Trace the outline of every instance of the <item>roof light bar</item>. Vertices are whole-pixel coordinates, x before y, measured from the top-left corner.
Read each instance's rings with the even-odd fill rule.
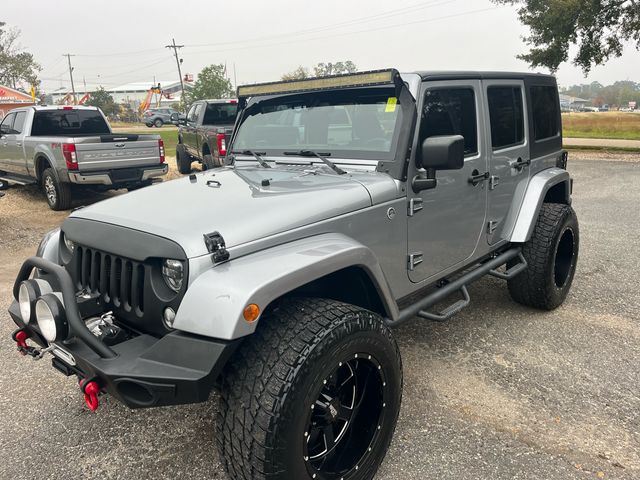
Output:
[[[281,82],[275,82],[242,86],[238,87],[238,97],[246,97],[287,93],[294,93],[312,90],[323,90],[339,88],[384,85],[394,85],[395,76],[399,73],[394,69],[388,69],[386,70],[381,70],[362,72],[351,74],[331,76]]]

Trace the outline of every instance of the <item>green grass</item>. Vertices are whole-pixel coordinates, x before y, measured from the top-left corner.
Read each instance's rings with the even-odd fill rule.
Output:
[[[640,140],[640,114],[620,112],[596,112],[592,113],[567,113],[563,114],[563,136],[566,138],[587,138],[610,139]]]
[[[178,129],[161,129],[153,133],[159,133],[164,142],[165,148],[165,152],[166,156],[174,157],[176,153],[176,147],[178,136]]]
[[[570,151],[590,151],[603,152],[636,153],[640,153],[640,148],[628,147],[623,147],[589,146],[579,146],[565,145],[562,147]]]

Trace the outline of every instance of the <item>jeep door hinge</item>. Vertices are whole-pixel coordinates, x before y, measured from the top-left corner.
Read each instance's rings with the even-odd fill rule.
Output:
[[[489,177],[489,190],[494,190],[499,184],[499,177],[494,175]]]
[[[409,254],[408,259],[408,270],[411,271],[415,270],[416,266],[423,262],[423,254],[420,252],[417,252]]]
[[[490,221],[489,221],[487,225],[487,230],[488,234],[493,234],[497,228],[499,222],[494,220]]]
[[[409,200],[408,209],[408,216],[411,217],[418,211],[422,210],[423,208],[423,199],[421,198],[412,198]]]

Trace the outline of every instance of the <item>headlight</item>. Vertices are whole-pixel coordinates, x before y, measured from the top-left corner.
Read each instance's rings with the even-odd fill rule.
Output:
[[[68,336],[69,330],[63,303],[57,295],[52,293],[41,296],[37,301],[35,306],[37,322],[42,336],[49,342],[65,340]]]
[[[37,257],[44,257],[45,250],[50,240],[56,235],[60,233],[60,228],[56,228],[46,233],[42,239],[37,249],[36,254]]]
[[[75,243],[67,238],[67,237],[63,232],[62,236],[64,243],[69,252],[73,253],[75,248]]]
[[[163,261],[162,271],[163,277],[168,287],[178,293],[182,287],[184,279],[184,267],[182,262],[178,260],[167,259]]]
[[[18,301],[23,322],[27,325],[31,322],[35,320],[35,304],[38,298],[42,295],[52,291],[51,287],[48,282],[38,279],[32,279],[21,282],[18,295]]]

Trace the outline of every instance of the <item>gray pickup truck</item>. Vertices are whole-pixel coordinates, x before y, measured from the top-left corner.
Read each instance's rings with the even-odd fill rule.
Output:
[[[114,134],[102,112],[94,107],[66,106],[36,106],[14,109],[5,116],[0,125],[0,180],[18,184],[40,184],[45,192],[48,205],[54,210],[65,210],[69,208],[72,200],[72,186],[84,185],[105,189],[129,188],[133,189],[150,184],[156,178],[166,174],[169,168],[165,163],[164,144],[159,135]]]
[[[205,170],[223,165],[226,149],[231,136],[237,113],[237,99],[219,99],[217,100],[202,100],[194,102],[191,106],[186,116],[177,120],[179,126],[178,143],[176,147],[176,160],[179,172],[183,174],[191,173],[191,165],[193,161],[198,161]]]
[[[560,108],[555,78],[545,75],[481,72],[400,72],[388,70],[239,87],[240,111],[224,166],[77,210],[43,240],[35,256],[26,260],[15,281],[10,314],[17,327],[13,335],[18,351],[38,359],[50,352],[53,368],[78,379],[88,408],[98,409],[100,393],[108,393],[133,409],[205,401],[214,387],[220,390],[214,434],[223,466],[233,480],[371,480],[389,447],[399,413],[403,386],[402,363],[392,328],[407,322],[444,322],[464,308],[474,309],[468,286],[488,274],[504,281],[513,301],[545,311],[560,307],[569,293],[578,260],[579,226],[571,201],[572,182],[562,141]],[[479,320],[492,313],[485,308],[474,311]]]

